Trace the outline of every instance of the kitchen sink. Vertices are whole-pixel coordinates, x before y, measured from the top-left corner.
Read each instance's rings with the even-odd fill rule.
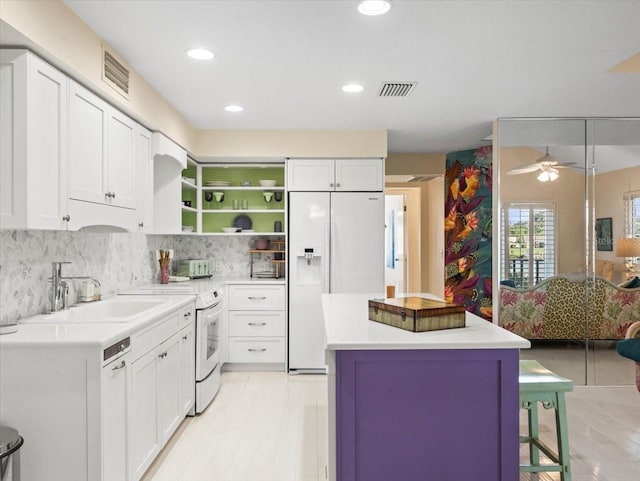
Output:
[[[51,322],[68,324],[69,323],[126,323],[138,318],[142,315],[158,309],[169,301],[158,299],[146,299],[124,298],[118,297],[76,306],[65,310],[41,316],[21,320],[22,323],[51,323]]]

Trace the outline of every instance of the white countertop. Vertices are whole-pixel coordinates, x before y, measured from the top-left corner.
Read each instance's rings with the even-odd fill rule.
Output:
[[[225,284],[245,284],[249,283],[256,284],[285,284],[285,278],[252,278],[248,276],[229,277],[227,276],[214,276],[210,278],[194,279],[189,281],[177,282],[171,282],[167,284],[156,283],[141,285],[123,292],[120,294],[143,294],[148,291],[159,292],[166,292],[171,294],[184,293],[188,292],[195,294],[217,291]]]
[[[324,317],[326,347],[330,350],[393,350],[426,349],[522,349],[531,347],[529,341],[510,332],[469,312],[466,313],[466,327],[415,333],[373,321],[368,320],[368,300],[383,298],[382,294],[322,294],[322,302]],[[438,298],[428,294],[407,294],[407,296],[417,296],[434,299]]]
[[[134,332],[162,318],[168,311],[182,307],[195,300],[193,295],[171,295],[164,297],[154,295],[154,299],[160,299],[164,301],[159,308],[150,310],[137,316],[129,322],[100,323],[96,322],[67,324],[53,320],[53,315],[45,314],[24,319],[19,322],[17,332],[0,335],[0,349],[31,347],[68,347],[97,346],[106,347],[130,335]],[[148,296],[132,296],[131,299],[140,298],[148,298]],[[70,309],[83,309],[81,306]]]

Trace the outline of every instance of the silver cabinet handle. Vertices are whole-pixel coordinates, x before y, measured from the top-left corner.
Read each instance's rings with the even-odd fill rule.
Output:
[[[141,222],[137,225],[141,228],[142,228],[144,227],[144,223],[142,222]]]
[[[114,192],[112,192],[111,195],[112,198],[115,198],[116,197],[116,193]]]
[[[266,296],[248,296],[248,299],[253,300],[265,300],[266,298]]]
[[[188,335],[186,335],[181,338],[185,341],[188,339]]]
[[[266,351],[266,348],[249,348],[248,351],[251,352],[262,352]]]
[[[160,357],[161,359],[166,357],[167,356],[167,352],[165,350],[165,352],[158,355],[159,359]]]
[[[192,313],[193,312],[188,312],[183,315],[183,316],[185,319],[191,317]]]
[[[120,364],[116,366],[112,367],[112,371],[117,371],[125,367],[126,365],[126,363],[123,359]]]
[[[263,326],[267,324],[264,322],[259,323],[253,322],[249,322],[248,325],[253,326]]]
[[[334,183],[330,183],[329,186],[330,187],[334,187]]]
[[[68,214],[62,217],[62,219],[63,221],[68,222],[70,221],[70,215]]]

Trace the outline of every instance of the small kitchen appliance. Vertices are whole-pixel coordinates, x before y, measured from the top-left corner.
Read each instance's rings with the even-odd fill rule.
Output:
[[[211,277],[212,275],[212,268],[210,260],[186,259],[184,260],[179,260],[175,262],[175,276],[181,276],[188,277],[192,279]]]

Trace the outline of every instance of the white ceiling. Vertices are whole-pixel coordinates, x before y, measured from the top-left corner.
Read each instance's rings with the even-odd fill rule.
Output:
[[[498,117],[603,116],[640,116],[640,73],[607,73],[611,68],[640,51],[640,1],[396,1],[390,13],[381,17],[365,17],[356,12],[356,0],[272,1],[153,1],[65,0],[68,5],[195,126],[204,129],[389,129],[389,152],[443,152],[477,146],[492,130],[492,121]],[[377,91],[382,81],[418,81],[418,85],[408,98],[377,98]],[[213,61],[202,63],[187,58],[184,51],[195,46],[209,47],[217,55]],[[341,85],[356,81],[366,87],[359,95],[342,93]],[[247,109],[238,115],[222,110],[229,103],[239,103]]]

